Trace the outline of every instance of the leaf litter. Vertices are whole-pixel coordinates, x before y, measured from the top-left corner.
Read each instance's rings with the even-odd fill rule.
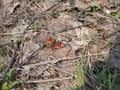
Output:
[[[119,8],[111,9],[114,5],[112,4],[120,4],[113,1],[109,2],[107,0],[103,1],[103,0],[96,1],[86,0],[82,1],[76,0],[71,0],[71,2],[68,0],[64,1],[50,0],[30,0],[32,1],[26,0],[23,1],[19,0],[10,0],[6,1],[2,0],[0,3],[1,4],[0,11],[2,12],[0,15],[1,19],[0,20],[0,25],[3,29],[4,33],[0,33],[1,43],[6,44],[4,43],[9,42],[8,47],[10,50],[12,52],[16,50],[16,54],[13,56],[16,60],[14,64],[17,73],[17,79],[24,83],[30,83],[34,83],[34,85],[30,84],[37,90],[60,90],[62,89],[67,90],[74,87],[77,87],[78,85],[74,78],[74,72],[78,71],[77,61],[82,59],[83,55],[85,58],[85,64],[91,67],[94,62],[96,62],[96,58],[101,61],[105,61],[108,57],[110,50],[111,46],[108,45],[108,41],[110,37],[116,38],[115,32],[119,29],[119,18],[114,17],[109,14],[113,12],[118,12]],[[66,46],[62,48],[56,48],[52,49],[47,46],[47,37],[52,37],[56,41],[51,43],[51,47],[56,45],[55,42],[60,42]],[[91,7],[96,6],[101,6],[103,7],[101,11],[90,11]],[[120,60],[112,59],[112,65],[111,66],[119,68],[118,61]],[[3,59],[3,56],[0,56],[1,59],[0,62],[4,62],[3,61],[12,57],[9,55]],[[25,84],[21,87],[28,90],[30,87],[26,89]],[[119,55],[115,54],[115,57],[119,57]],[[89,14],[83,14],[83,11]],[[113,64],[114,61],[117,64]],[[4,8],[2,11],[2,6]],[[2,39],[5,38],[4,41]],[[11,44],[14,43],[14,45]],[[99,56],[99,58],[96,57]]]

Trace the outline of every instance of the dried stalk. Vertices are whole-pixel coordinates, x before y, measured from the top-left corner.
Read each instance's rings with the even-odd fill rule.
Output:
[[[25,81],[22,83],[39,83],[52,82],[58,81],[69,80],[73,79],[73,77],[71,76],[69,77],[57,78],[53,79],[41,80],[33,80]]]

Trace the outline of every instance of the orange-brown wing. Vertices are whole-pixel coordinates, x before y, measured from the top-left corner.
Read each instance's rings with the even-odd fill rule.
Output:
[[[56,47],[61,48],[65,47],[64,46],[61,42],[57,41],[56,43]]]
[[[54,42],[55,44],[55,40],[51,37],[48,37],[47,40],[47,46],[53,50],[55,47]]]
[[[50,37],[48,37],[47,40],[47,42],[52,43],[54,42],[54,39]]]

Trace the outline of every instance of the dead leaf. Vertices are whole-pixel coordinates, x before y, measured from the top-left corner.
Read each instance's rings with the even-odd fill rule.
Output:
[[[10,5],[10,7],[8,7],[8,14],[12,14],[14,11],[16,7],[20,5],[20,2],[16,2],[16,3]]]

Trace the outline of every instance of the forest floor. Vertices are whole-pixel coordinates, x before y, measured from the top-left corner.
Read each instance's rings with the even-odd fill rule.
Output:
[[[120,90],[120,0],[0,0],[0,86],[2,90],[56,90]]]

